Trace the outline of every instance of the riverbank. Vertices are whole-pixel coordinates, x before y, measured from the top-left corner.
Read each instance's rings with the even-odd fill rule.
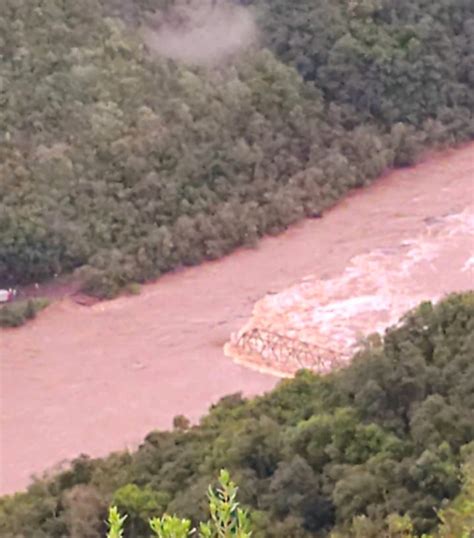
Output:
[[[183,414],[195,421],[221,396],[240,390],[249,395],[273,388],[278,379],[237,365],[223,356],[223,347],[232,332],[238,331],[250,317],[255,303],[268,293],[282,291],[309,274],[320,279],[334,279],[341,275],[354,257],[418,236],[427,226],[426,220],[462,211],[473,202],[474,165],[474,143],[434,157],[415,167],[392,172],[368,188],[354,192],[325,214],[323,219],[304,221],[278,236],[262,240],[256,250],[242,249],[223,259],[162,277],[157,283],[144,286],[141,294],[84,307],[67,297],[49,307],[37,320],[18,330],[7,330],[0,333],[2,404],[2,421],[0,493],[8,493],[26,487],[31,473],[39,473],[60,461],[85,453],[96,456],[137,444],[153,428],[169,428],[175,415]],[[443,275],[444,290],[455,290],[457,274],[451,274],[448,267]],[[472,242],[461,247],[473,248]]]

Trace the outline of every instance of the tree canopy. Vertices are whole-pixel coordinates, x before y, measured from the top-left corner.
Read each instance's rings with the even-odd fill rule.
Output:
[[[318,214],[352,188],[367,184],[388,167],[410,164],[424,146],[450,144],[473,136],[474,8],[470,0],[410,1],[373,0],[300,2],[257,0],[249,3],[260,29],[262,45],[213,68],[186,65],[149,53],[136,26],[145,13],[182,2],[94,0],[3,0],[0,17],[0,285],[29,283],[78,270],[85,289],[100,296],[113,296],[125,283],[150,280],[173,268],[223,256],[239,245],[253,245],[261,235],[276,233],[306,215]]]

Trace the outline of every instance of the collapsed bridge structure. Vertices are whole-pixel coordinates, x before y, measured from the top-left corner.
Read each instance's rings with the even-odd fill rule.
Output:
[[[318,373],[327,373],[346,364],[347,358],[341,352],[264,329],[254,327],[231,337],[231,341],[224,348],[225,353],[238,362],[259,370],[268,371],[283,377],[293,376],[298,370],[309,369]]]

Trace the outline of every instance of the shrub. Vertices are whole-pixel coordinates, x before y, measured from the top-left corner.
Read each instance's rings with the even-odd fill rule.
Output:
[[[208,492],[209,508],[211,519],[207,522],[200,522],[199,527],[199,538],[250,538],[251,534],[248,514],[240,508],[236,498],[238,489],[230,479],[229,473],[225,470],[221,470],[219,477],[219,487],[215,490],[210,486]],[[157,538],[185,538],[195,534],[196,529],[191,529],[192,524],[189,519],[183,519],[165,514],[161,517],[152,517],[149,521],[149,526]],[[114,505],[109,511],[108,523],[109,531],[107,538],[121,538],[124,533],[124,529],[128,515],[122,516]]]
[[[44,298],[35,298],[33,299],[21,300],[6,304],[0,307],[0,327],[17,327],[36,317],[38,312],[46,308],[49,304],[49,300]]]

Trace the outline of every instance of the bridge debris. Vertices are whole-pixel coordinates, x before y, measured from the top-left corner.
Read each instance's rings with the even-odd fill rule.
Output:
[[[233,358],[237,362],[242,363],[249,367],[283,377],[291,377],[298,371],[302,369],[310,369],[319,373],[326,373],[343,366],[347,362],[348,356],[334,350],[260,328],[254,328],[236,335],[232,335],[231,340],[224,348],[225,354]]]

